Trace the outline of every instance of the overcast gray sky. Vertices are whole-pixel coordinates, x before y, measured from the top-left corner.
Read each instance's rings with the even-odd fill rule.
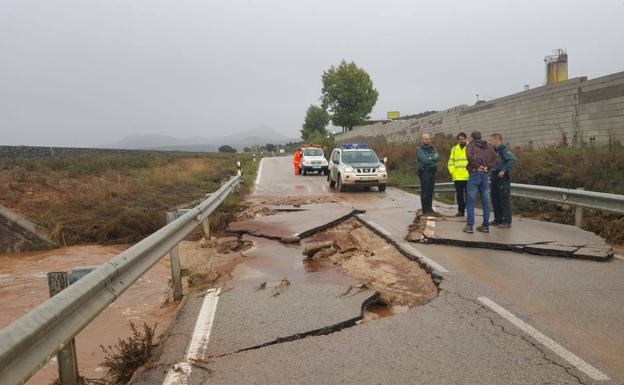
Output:
[[[337,0],[271,0],[253,1],[231,0],[96,0],[0,0],[0,144],[91,146],[113,141],[130,134],[164,134],[181,137],[201,136],[216,137],[266,124],[289,136],[297,136],[307,106],[319,102],[321,71],[343,59],[353,60],[369,72],[380,96],[371,117],[383,118],[389,109],[406,114],[475,102],[476,93],[489,99],[522,90],[523,85],[539,86],[545,81],[543,57],[557,48],[568,48],[570,77],[583,76],[595,77],[624,70],[624,0],[583,1],[579,0],[534,1],[474,0],[399,1]]]

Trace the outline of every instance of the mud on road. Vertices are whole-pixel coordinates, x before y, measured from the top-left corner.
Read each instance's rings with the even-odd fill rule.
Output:
[[[321,249],[308,257],[322,264],[337,266],[343,273],[360,281],[366,286],[379,292],[381,301],[392,308],[395,312],[403,307],[408,308],[428,303],[437,296],[438,289],[430,275],[415,262],[408,259],[404,256],[393,246],[363,225],[354,217],[340,224],[312,236],[305,242],[309,245],[316,243],[330,246]]]

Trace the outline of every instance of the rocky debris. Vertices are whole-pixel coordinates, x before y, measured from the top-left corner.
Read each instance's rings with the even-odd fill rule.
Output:
[[[256,291],[264,290],[266,288],[267,282],[265,281],[266,282],[262,282],[256,289]]]
[[[313,254],[311,258],[316,261],[331,257],[337,253],[337,249],[332,245],[331,247],[322,249]]]
[[[336,239],[335,243],[338,249],[342,253],[358,250],[360,247],[359,242],[351,232],[346,232],[339,235]]]
[[[189,287],[194,288],[192,287],[197,287],[209,285],[213,283],[218,279],[220,275],[212,269],[206,272],[197,272],[191,273],[187,280]]]
[[[424,239],[425,238],[421,231],[412,231],[408,233],[406,237],[406,240],[410,242],[422,242]]]
[[[291,205],[295,207],[299,207],[303,205],[307,205],[315,203],[336,203],[339,201],[336,197],[329,195],[324,195],[320,196],[292,197],[276,197],[260,199],[251,202],[256,206],[263,205],[273,205],[277,206],[284,205]]]
[[[332,242],[338,246],[324,248],[314,253],[313,258],[321,264],[336,266],[346,274],[364,283],[364,287],[376,290],[380,295],[380,299],[383,303],[394,306],[398,305],[411,307],[427,303],[437,296],[437,288],[430,275],[415,262],[408,259],[404,256],[393,246],[363,225],[357,219],[353,218],[313,236],[311,245],[316,246]],[[343,296],[352,296],[355,286],[347,289]],[[337,250],[328,257],[318,253],[329,253],[332,248]],[[338,244],[342,245],[344,253],[340,251]]]
[[[232,252],[239,252],[247,249],[252,246],[251,242],[242,240],[237,237],[228,237],[214,238],[214,237],[209,240],[204,240],[200,241],[200,246],[206,248],[216,248],[217,252],[225,254]]]
[[[315,254],[323,249],[330,248],[334,247],[334,242],[332,241],[326,241],[328,242],[324,242],[308,246],[303,250],[303,254],[310,258]]]
[[[251,219],[269,216],[279,212],[267,206],[251,206],[236,214],[235,220],[238,221]]]

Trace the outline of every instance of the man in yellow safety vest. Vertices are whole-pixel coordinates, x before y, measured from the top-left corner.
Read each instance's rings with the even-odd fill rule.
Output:
[[[467,169],[468,162],[466,155],[467,136],[464,132],[460,132],[457,136],[458,143],[452,147],[449,157],[448,164],[448,169],[454,183],[456,194],[456,200],[458,207],[457,217],[463,217],[465,212],[467,193],[467,184],[469,177],[469,173]]]

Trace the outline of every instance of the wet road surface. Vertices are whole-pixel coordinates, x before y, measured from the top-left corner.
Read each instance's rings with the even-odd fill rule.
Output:
[[[397,190],[338,193],[329,190],[324,176],[293,176],[290,158],[265,158],[252,197],[323,196],[331,195],[346,206],[363,210],[362,219],[382,236],[429,264],[441,279],[439,296],[429,303],[393,316],[357,325],[339,323],[352,321],[364,298],[342,304],[333,294],[350,280],[330,269],[318,271],[315,266],[306,267],[294,246],[285,245],[262,247],[263,243],[277,241],[255,239],[257,245],[247,252],[249,256],[233,272],[233,288],[221,294],[215,309],[212,335],[200,353],[205,360],[187,379],[189,384],[402,384],[410,383],[497,384],[555,383],[560,384],[596,383],[601,384],[622,383],[624,377],[624,261],[599,262],[539,256],[496,250],[407,243],[404,238],[419,206],[419,197]],[[170,364],[185,360],[184,353],[202,306],[203,295],[199,293],[191,297],[177,327],[186,337],[170,343],[171,356],[162,356],[160,362]],[[137,383],[173,385],[166,377],[167,370],[149,372]],[[332,333],[309,333],[324,327],[335,328]]]

